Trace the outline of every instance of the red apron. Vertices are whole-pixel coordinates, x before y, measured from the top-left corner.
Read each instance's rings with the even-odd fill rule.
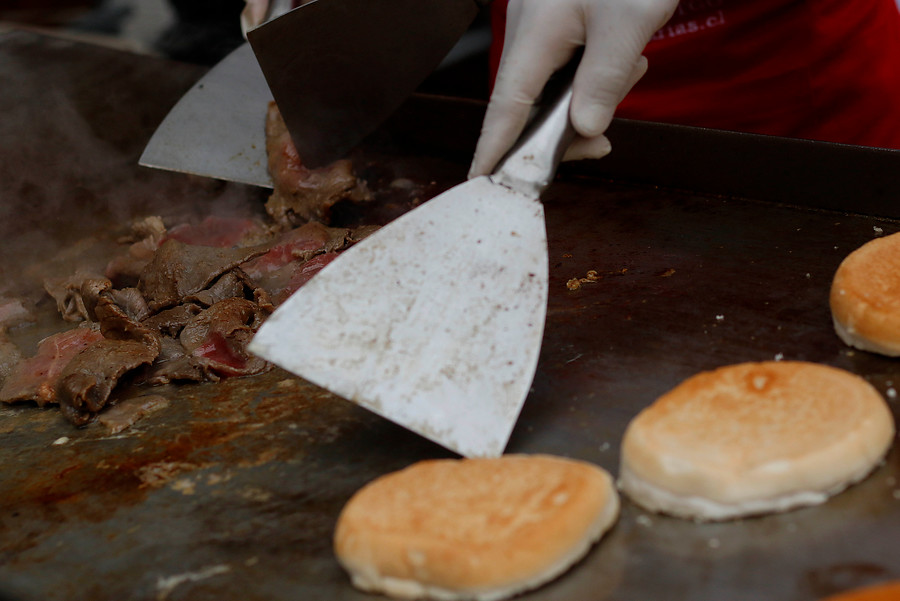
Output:
[[[644,52],[649,61],[649,71],[619,106],[616,116],[637,119],[900,149],[900,13],[894,0],[682,0],[673,18],[655,34]],[[492,66],[496,74],[502,43],[507,0],[494,0]]]

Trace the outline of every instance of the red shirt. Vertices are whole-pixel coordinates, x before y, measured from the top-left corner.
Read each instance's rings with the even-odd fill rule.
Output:
[[[682,0],[673,18],[653,36],[645,51],[650,70],[618,107],[617,116],[636,119],[900,149],[900,13],[894,0]],[[507,0],[494,0],[495,44],[491,54],[494,70],[499,60]]]

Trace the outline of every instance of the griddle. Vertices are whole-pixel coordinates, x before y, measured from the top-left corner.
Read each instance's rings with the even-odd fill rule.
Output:
[[[884,394],[897,418],[900,362],[847,348],[833,333],[827,300],[832,275],[845,254],[875,237],[900,231],[899,152],[618,120],[610,133],[614,150],[605,160],[566,165],[546,195],[551,277],[548,321],[537,377],[507,452],[548,453],[588,460],[617,474],[621,436],[629,420],[662,393],[696,372],[742,361],[784,359],[820,362],[861,374]],[[440,447],[277,369],[257,377],[151,389],[170,398],[172,404],[113,437],[97,424],[75,430],[56,410],[24,405],[0,407],[0,592],[22,600],[349,600],[374,598],[354,590],[331,554],[331,534],[342,504],[367,481],[422,459],[449,456]],[[42,333],[60,325],[34,278],[112,245],[111,232],[134,217],[152,214],[180,220],[216,212],[261,212],[265,194],[253,188],[140,168],[136,160],[160,119],[203,71],[200,67],[22,32],[0,36],[0,249],[0,293],[26,290],[39,309],[38,323],[8,333],[28,353]],[[900,452],[895,448],[869,478],[821,506],[720,524],[700,524],[647,513],[624,499],[621,519],[587,557],[557,581],[520,598],[531,600],[813,600],[842,589],[900,577]],[[456,99],[417,97],[366,143],[420,179],[449,187],[464,177],[484,106]],[[566,283],[592,270],[601,277],[572,291]]]

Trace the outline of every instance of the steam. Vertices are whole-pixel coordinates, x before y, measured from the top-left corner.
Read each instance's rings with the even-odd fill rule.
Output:
[[[159,214],[167,225],[200,221],[207,216],[263,216],[264,191],[252,187],[139,167],[138,158],[157,123],[148,123],[146,112],[159,112],[156,98],[142,100],[122,83],[101,91],[90,87],[98,78],[80,76],[78,71],[49,67],[35,69],[35,59],[0,60],[0,112],[0,226],[0,295],[17,296],[34,287],[42,279],[93,267],[95,262],[108,260],[109,249],[134,219]],[[107,73],[114,84],[117,76],[135,78],[131,73]]]

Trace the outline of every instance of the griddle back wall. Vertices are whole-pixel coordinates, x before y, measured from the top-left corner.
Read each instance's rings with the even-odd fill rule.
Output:
[[[689,192],[780,203],[803,207],[900,220],[900,150],[881,149],[621,119],[615,119],[607,134],[614,150],[601,160],[589,160],[563,164],[559,170],[562,177],[583,177],[670,188]],[[389,138],[397,146],[441,155],[464,164],[470,160],[478,138],[486,104],[480,101],[416,94],[389,121],[380,133],[382,145]]]

